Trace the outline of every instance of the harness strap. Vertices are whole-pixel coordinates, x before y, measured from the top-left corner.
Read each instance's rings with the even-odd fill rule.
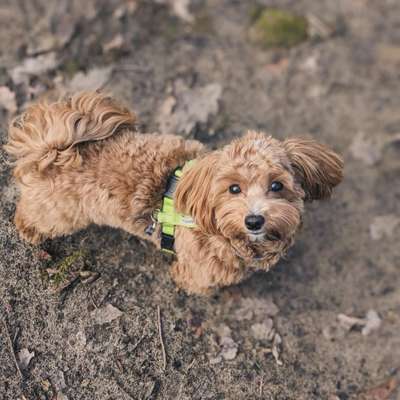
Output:
[[[191,217],[189,216],[178,213],[175,209],[173,197],[179,180],[183,173],[181,167],[177,167],[168,180],[167,187],[163,197],[161,209],[157,212],[155,217],[157,222],[161,224],[161,249],[167,253],[174,254],[175,232],[175,226],[183,226],[192,229],[197,226]],[[191,164],[194,162],[189,160],[185,165]]]

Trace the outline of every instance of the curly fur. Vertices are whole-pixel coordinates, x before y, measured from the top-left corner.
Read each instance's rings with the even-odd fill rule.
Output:
[[[186,160],[197,159],[192,168],[186,168],[176,190],[175,197],[177,209],[192,216],[198,225],[195,229],[177,227],[175,244],[177,259],[172,269],[172,276],[179,286],[193,293],[204,293],[211,289],[240,282],[254,269],[270,269],[294,242],[294,236],[301,224],[304,201],[330,197],[333,188],[342,180],[343,162],[339,156],[324,146],[311,140],[291,139],[282,142],[258,132],[250,132],[221,149],[213,152],[207,151],[201,143],[171,135],[143,134],[135,132],[135,116],[109,96],[97,93],[80,93],[71,98],[50,104],[40,103],[34,105],[10,124],[9,139],[6,149],[15,160],[14,175],[21,190],[21,197],[17,206],[15,222],[21,237],[32,243],[74,232],[92,223],[120,228],[151,241],[159,248],[159,227],[150,238],[143,232],[151,222],[152,213],[160,206],[167,179],[175,168],[184,164]],[[248,214],[262,214],[267,222],[256,235],[246,228],[244,221]],[[283,190],[276,193],[268,189],[274,180],[283,183]],[[231,194],[228,189],[233,184],[241,185],[241,194]]]

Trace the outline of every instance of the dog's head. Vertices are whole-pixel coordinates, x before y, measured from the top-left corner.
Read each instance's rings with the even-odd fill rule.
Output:
[[[269,252],[281,253],[292,241],[295,233],[300,225],[304,202],[329,197],[333,189],[342,179],[343,162],[339,156],[324,146],[308,139],[289,139],[282,142],[257,132],[250,132],[242,138],[236,140],[222,149],[208,154],[185,172],[178,186],[176,194],[176,206],[179,211],[190,214],[204,231],[221,235],[228,239],[238,252],[246,254],[250,248],[256,256],[261,257]]]

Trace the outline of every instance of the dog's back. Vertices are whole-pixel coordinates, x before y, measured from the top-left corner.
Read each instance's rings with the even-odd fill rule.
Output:
[[[136,120],[135,115],[120,105],[109,96],[95,92],[77,94],[69,98],[53,103],[37,103],[29,107],[23,114],[12,121],[9,128],[9,140],[4,149],[14,158],[15,162],[14,174],[17,179],[23,180],[24,175],[32,173],[43,174],[52,165],[64,166],[73,165],[79,165],[80,159],[78,144],[90,141],[96,141],[108,138],[123,128],[133,128]]]

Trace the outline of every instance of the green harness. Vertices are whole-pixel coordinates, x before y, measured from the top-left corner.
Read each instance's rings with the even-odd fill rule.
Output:
[[[182,226],[191,229],[195,228],[197,226],[191,217],[177,212],[174,205],[174,194],[179,180],[183,174],[181,167],[177,167],[171,176],[168,181],[166,190],[163,197],[161,209],[156,211],[154,216],[156,221],[161,225],[161,249],[166,252],[174,255],[175,229],[176,226]],[[193,164],[193,160],[187,162],[184,166],[190,166]]]

